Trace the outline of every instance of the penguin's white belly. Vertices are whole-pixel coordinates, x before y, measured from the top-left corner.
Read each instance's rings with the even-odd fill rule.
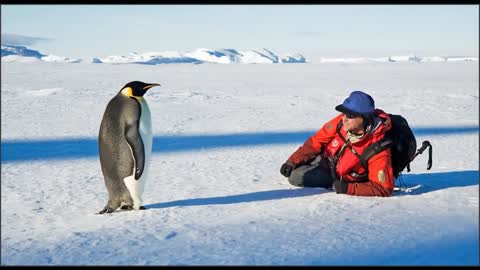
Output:
[[[153,140],[152,136],[151,117],[150,111],[148,105],[144,99],[140,97],[139,101],[141,105],[141,111],[139,128],[139,132],[144,146],[145,160],[144,170],[139,180],[135,180],[134,175],[136,168],[136,162],[132,173],[133,174],[123,179],[125,184],[130,193],[130,195],[133,201],[133,208],[138,210],[143,204],[142,197],[141,197],[144,191],[145,184],[148,177],[149,166]]]

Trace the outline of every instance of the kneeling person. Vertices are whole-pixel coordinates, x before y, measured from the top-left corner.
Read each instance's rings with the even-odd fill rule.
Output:
[[[391,161],[391,153],[389,148],[378,153],[369,159],[366,168],[362,164],[359,158],[365,148],[374,143],[384,138],[385,132],[391,129],[392,125],[389,115],[380,109],[375,109],[373,97],[361,91],[353,91],[341,105],[336,106],[336,110],[342,113],[329,121],[292,154],[280,169],[281,174],[288,178],[289,182],[293,185],[303,187],[319,187],[328,188],[333,187],[336,193],[364,196],[391,196],[394,186],[394,179]]]

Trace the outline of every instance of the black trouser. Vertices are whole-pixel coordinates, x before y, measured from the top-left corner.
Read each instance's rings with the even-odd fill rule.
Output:
[[[319,161],[319,157],[309,164],[298,167],[293,170],[288,180],[292,185],[302,187],[317,187],[328,188],[332,187],[333,180],[329,166],[328,161],[323,159]]]

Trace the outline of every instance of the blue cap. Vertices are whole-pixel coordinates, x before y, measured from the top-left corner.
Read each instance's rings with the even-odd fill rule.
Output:
[[[369,95],[361,91],[353,91],[348,98],[346,98],[342,104],[335,107],[336,110],[341,112],[359,115],[366,115],[374,113],[375,107],[373,98]]]

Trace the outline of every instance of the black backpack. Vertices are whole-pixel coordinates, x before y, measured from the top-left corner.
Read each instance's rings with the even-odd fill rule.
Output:
[[[367,169],[368,161],[371,157],[389,147],[390,147],[391,151],[392,165],[394,177],[397,178],[406,167],[408,173],[410,170],[410,163],[429,146],[429,158],[427,168],[427,170],[430,170],[432,165],[432,147],[429,141],[423,141],[420,149],[416,150],[417,146],[416,139],[405,118],[400,115],[389,114],[392,122],[392,128],[386,132],[385,137],[381,140],[367,147],[360,156],[360,160],[363,166]]]

